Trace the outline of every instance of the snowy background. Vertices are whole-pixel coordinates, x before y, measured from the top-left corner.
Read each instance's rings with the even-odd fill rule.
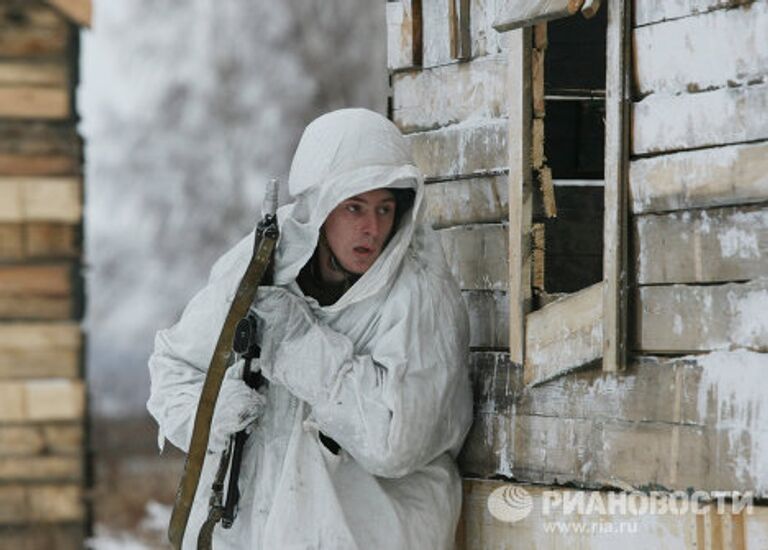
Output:
[[[319,114],[338,107],[361,106],[385,112],[387,90],[384,0],[343,0],[264,2],[245,0],[171,2],[166,0],[95,0],[92,31],[83,32],[79,107],[86,146],[86,247],[88,366],[92,409],[99,416],[121,417],[144,414],[149,382],[146,365],[156,330],[172,325],[193,293],[201,287],[214,260],[253,227],[263,185],[269,177],[287,174],[294,147],[304,126]]]

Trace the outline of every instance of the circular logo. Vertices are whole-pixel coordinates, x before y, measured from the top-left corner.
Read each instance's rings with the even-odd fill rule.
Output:
[[[533,506],[533,500],[529,493],[522,487],[511,485],[505,485],[494,490],[488,497],[488,508],[492,516],[501,521],[510,523],[519,521],[525,518],[531,513]]]

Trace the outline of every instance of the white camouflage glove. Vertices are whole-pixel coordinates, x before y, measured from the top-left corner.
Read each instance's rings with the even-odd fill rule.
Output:
[[[216,404],[212,421],[208,444],[208,450],[212,452],[219,452],[225,449],[231,435],[245,429],[256,421],[263,415],[266,404],[266,398],[262,393],[247,386],[242,379],[244,361],[242,360],[228,369],[223,380]]]

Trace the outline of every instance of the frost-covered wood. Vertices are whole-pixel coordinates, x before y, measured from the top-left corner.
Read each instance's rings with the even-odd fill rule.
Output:
[[[393,75],[393,119],[400,129],[406,133],[433,129],[473,118],[498,118],[506,116],[508,112],[505,82],[507,56],[502,54],[481,58],[472,62],[447,65],[416,72],[397,73]]]
[[[632,161],[630,167],[630,192],[633,212],[642,213],[758,202],[768,200],[768,141],[754,144],[737,145],[705,150],[679,153]]]
[[[477,348],[504,349],[509,347],[509,302],[506,292],[500,291],[469,290],[461,292],[468,309],[470,328],[470,347]]]
[[[637,292],[635,307],[638,313],[636,339],[633,349],[647,353],[671,353],[702,352],[711,350],[741,348],[768,351],[768,278],[762,278],[746,283],[735,283],[713,286],[674,285],[641,287]]]
[[[464,481],[462,520],[456,550],[516,549],[559,550],[570,548],[617,548],[617,540],[647,540],[647,547],[670,549],[723,549],[742,550],[763,547],[768,529],[768,506],[759,506],[732,514],[728,506],[723,514],[717,513],[717,505],[698,502],[703,513],[695,514],[693,502],[679,500],[679,496],[633,494],[627,500],[630,509],[645,510],[681,510],[677,513],[623,515],[610,508],[612,497],[621,495],[552,486],[538,486],[500,481],[468,479]],[[498,493],[492,497],[492,493],[502,488],[512,489],[510,496],[528,493],[531,498],[532,512],[524,521],[506,522],[495,519],[488,513],[489,499],[498,502]],[[552,505],[557,494],[571,502],[583,502],[586,514],[564,513],[567,508],[559,504]],[[552,529],[553,525],[575,525],[589,527],[580,532]],[[630,533],[622,529],[631,525],[637,526],[637,531]],[[550,506],[549,513],[543,513],[545,497]]]
[[[425,201],[426,205],[425,218],[433,227],[441,228],[464,224],[495,222],[506,221],[508,216],[508,177],[505,173],[504,175],[465,179],[428,184],[425,188]]]
[[[0,325],[0,379],[9,378],[43,378],[47,377],[66,378],[74,378],[79,376],[82,342],[82,335],[79,327],[74,323],[4,323]]]
[[[413,6],[411,0],[400,0],[386,3],[387,43],[388,60],[387,65],[390,70],[404,69],[413,67],[418,56],[414,49],[414,22],[412,10]]]
[[[710,12],[705,14],[639,28],[634,31],[634,71],[639,94],[692,92],[721,87],[739,85],[763,80],[768,73],[768,2],[757,2],[747,7]]]
[[[0,457],[21,456],[48,454],[60,455],[65,454],[75,454],[81,452],[84,441],[84,426],[80,423],[55,423],[43,423],[16,425],[0,425]]]
[[[596,488],[607,486],[640,488],[651,486],[671,490],[740,490],[768,494],[768,446],[768,394],[763,390],[768,382],[768,355],[741,350],[716,352],[693,359],[661,360],[647,358],[631,362],[625,372],[618,375],[594,369],[580,370],[531,388],[522,384],[522,369],[502,360],[474,361],[475,421],[461,455],[460,466],[465,475],[487,476],[502,475],[539,483],[567,483]]]
[[[467,225],[440,230],[439,233],[449,266],[456,281],[463,290],[506,290],[508,273],[507,253],[509,240],[508,228],[506,224],[482,224],[480,225]]]
[[[503,2],[499,4],[494,25],[495,29],[502,32],[532,25],[536,23],[573,15],[581,9],[584,0],[520,0]]]
[[[6,381],[0,381],[0,422],[31,422],[54,421],[68,421],[81,420],[84,414],[85,396],[85,387],[82,380],[48,379],[44,380]]]
[[[72,265],[65,263],[58,264],[0,265],[0,318],[13,319],[33,319],[64,320],[72,317],[74,310],[74,295]]]
[[[75,225],[56,223],[34,222],[32,223],[0,223],[0,261],[14,260],[67,259],[73,259],[79,257],[81,250],[79,233]]]
[[[613,0],[608,6],[606,40],[607,55],[606,62],[606,96],[604,170],[603,247],[603,351],[603,369],[607,371],[619,371],[625,366],[627,352],[628,282],[627,248],[628,236],[628,175],[630,126],[634,123],[630,117],[630,93],[627,75],[631,70],[630,39],[630,22],[633,0]]]
[[[716,10],[723,10],[743,5],[747,6],[757,2],[753,0],[639,0],[634,3],[634,22],[635,26],[647,25],[667,20],[683,18]]]
[[[635,267],[638,284],[703,283],[750,280],[768,274],[768,209],[759,206],[750,208],[738,207],[680,212],[663,215],[644,215],[634,218]]]
[[[0,117],[22,119],[67,119],[70,115],[70,100],[68,88],[54,88],[27,86],[6,86],[0,88]]]
[[[79,521],[85,519],[84,496],[82,488],[75,484],[48,484],[42,485],[16,484],[0,485],[0,500],[3,504],[0,508],[0,525],[4,526],[35,521],[51,522],[56,521]],[[9,533],[7,538],[4,532],[3,539],[7,540],[12,537],[14,533]],[[37,530],[45,530],[40,526],[36,526]]]
[[[632,153],[636,155],[674,151],[758,140],[768,138],[768,83],[757,85],[718,89],[701,93],[676,95],[652,94],[633,106]]]
[[[82,215],[81,188],[80,178],[74,177],[0,177],[0,222],[22,222],[37,221],[78,223]]]
[[[507,71],[507,103],[509,107],[508,143],[509,161],[509,287],[509,332],[508,341],[512,361],[523,364],[525,343],[525,316],[529,310],[531,301],[532,251],[530,246],[532,218],[533,188],[531,162],[532,128],[531,55],[532,31],[530,27],[510,32],[510,47]]]
[[[565,373],[572,369],[589,363],[602,356],[602,345],[603,283],[599,283],[528,314],[526,321],[526,346],[524,379],[527,384],[537,384]]]
[[[497,173],[507,168],[507,141],[508,123],[507,119],[472,119],[435,130],[410,134],[407,138],[411,146],[416,163],[428,180],[451,179],[457,176],[477,175],[490,172]]]

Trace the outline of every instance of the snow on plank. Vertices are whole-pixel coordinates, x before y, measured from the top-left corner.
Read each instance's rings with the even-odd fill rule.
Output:
[[[425,185],[425,218],[434,228],[442,228],[465,224],[496,222],[506,221],[508,216],[508,175],[504,175],[473,178],[433,183]]]
[[[679,153],[635,160],[630,163],[629,187],[633,212],[637,214],[672,210],[741,204],[764,201],[768,199],[768,141],[754,144],[738,145]]]
[[[706,92],[680,95],[653,94],[633,105],[632,152],[635,156],[759,140],[768,138],[768,84],[723,89]]]
[[[393,120],[404,133],[429,130],[474,118],[502,118],[508,115],[508,103],[506,93],[507,56],[502,54],[480,58],[468,63],[456,63],[415,72],[397,73],[393,75]]]
[[[649,215],[639,216],[634,219],[636,272],[638,284],[701,283],[736,281],[755,279],[768,273],[768,210],[764,207],[730,207],[726,208],[677,212],[664,215]]]
[[[636,294],[637,330],[633,349],[647,353],[684,353],[739,348],[768,352],[768,278],[760,278],[747,283],[732,283],[716,286],[671,285],[667,286],[648,286],[639,288]]]
[[[428,179],[450,179],[460,176],[473,175],[504,170],[508,167],[507,148],[508,124],[507,119],[473,119],[435,130],[415,133],[407,136],[417,164]]]
[[[748,6],[756,2],[752,0],[642,0],[633,3],[634,26],[648,25],[668,20],[684,18],[717,10],[724,10],[740,6]]]
[[[640,94],[691,92],[764,80],[768,72],[768,3],[760,2],[748,7],[725,11],[721,10],[697,16],[640,28],[634,31],[634,63],[637,89]]]

